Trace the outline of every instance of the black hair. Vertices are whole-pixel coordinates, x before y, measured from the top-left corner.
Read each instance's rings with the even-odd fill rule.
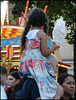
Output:
[[[8,74],[12,76],[16,79],[20,79],[19,73],[17,71],[13,71]]]
[[[28,34],[27,33],[31,27],[31,26],[35,27],[33,26],[39,27],[44,26],[44,31],[47,35],[47,29],[48,31],[47,27],[48,29],[48,20],[46,14],[43,12],[44,11],[38,8],[34,8],[31,12],[28,18],[28,22],[27,20],[26,25],[23,33],[21,39],[21,43],[22,51],[25,47],[25,44],[24,46],[26,39],[25,41],[26,37],[24,37]]]
[[[22,80],[21,80],[18,72],[16,71],[12,71],[14,72],[11,72],[8,74],[12,76],[16,79],[20,79],[20,82],[17,84],[16,85],[14,90],[13,92],[11,88],[8,88],[6,92],[7,94],[8,100],[13,99],[14,99],[14,96],[17,90],[18,92],[22,87]]]
[[[0,74],[3,74],[1,75],[6,74],[7,74],[7,70],[6,67],[2,66],[0,66]]]
[[[58,76],[57,82],[61,84],[61,86],[64,82],[66,77],[67,78],[69,76],[73,77],[75,79],[73,75],[66,73],[61,74],[59,77]]]

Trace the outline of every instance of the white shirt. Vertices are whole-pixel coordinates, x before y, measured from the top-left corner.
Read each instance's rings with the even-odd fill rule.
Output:
[[[7,99],[7,96],[2,86],[0,84],[1,88],[1,95],[0,99],[3,100],[3,99]]]

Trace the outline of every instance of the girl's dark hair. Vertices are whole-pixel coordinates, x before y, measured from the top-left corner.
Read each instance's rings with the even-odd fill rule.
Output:
[[[25,41],[26,37],[24,37],[28,34],[27,33],[31,27],[30,26],[30,25],[34,27],[35,26],[39,27],[44,26],[44,31],[47,35],[47,29],[48,31],[47,27],[48,28],[47,24],[48,22],[46,14],[43,12],[44,11],[38,8],[34,8],[31,12],[31,13],[28,18],[28,20],[25,27],[24,31],[21,38],[21,41],[22,51],[25,47],[24,43],[25,45]]]
[[[57,81],[57,82],[61,84],[62,85],[65,80],[65,77],[66,79],[69,75],[70,76],[74,78],[74,76],[70,74],[66,73],[61,74],[58,78]]]
[[[8,88],[6,92],[7,94],[8,99],[11,100],[9,99],[14,99],[14,95],[16,91],[20,90],[22,87],[22,82],[20,78],[19,73],[16,71],[12,71],[14,72],[11,72],[8,74],[12,76],[16,79],[20,79],[20,82],[17,84],[16,85],[14,90],[13,92],[11,88]]]

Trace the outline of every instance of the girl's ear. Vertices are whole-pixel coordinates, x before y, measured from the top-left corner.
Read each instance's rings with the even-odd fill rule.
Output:
[[[42,26],[42,30],[44,27],[45,26]]]

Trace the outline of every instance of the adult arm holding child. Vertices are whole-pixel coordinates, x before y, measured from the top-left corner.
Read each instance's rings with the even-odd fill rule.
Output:
[[[55,73],[57,73],[58,60],[56,56],[52,53],[48,56],[47,57],[47,58],[49,61]],[[60,99],[61,96],[62,98],[64,91],[63,93],[63,89],[57,82],[57,90],[56,94],[53,99]]]

